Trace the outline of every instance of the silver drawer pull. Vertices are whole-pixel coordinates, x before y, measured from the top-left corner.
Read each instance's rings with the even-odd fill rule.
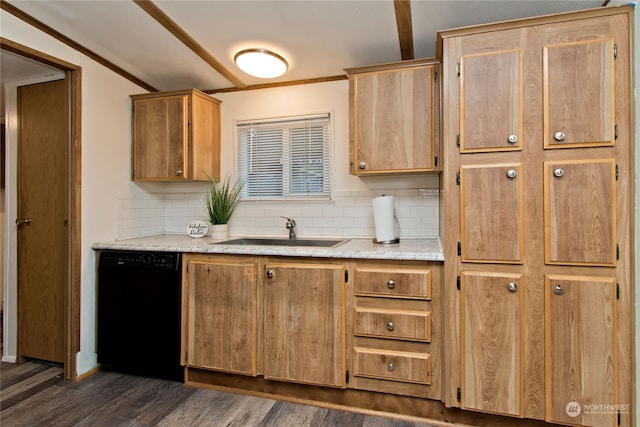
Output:
[[[393,363],[389,363],[387,367],[387,368],[389,372],[393,372],[395,369],[395,365]]]
[[[513,144],[518,142],[518,136],[514,134],[513,134],[508,137],[508,142]]]
[[[561,178],[564,174],[564,170],[560,168],[558,168],[554,170],[554,175],[559,178],[560,176]]]
[[[390,279],[387,283],[387,287],[390,289],[394,289],[395,287],[395,281],[391,280]]]
[[[507,172],[507,177],[511,179],[514,179],[517,175],[517,171],[514,169],[509,169]]]
[[[563,295],[564,293],[564,289],[559,285],[555,285],[554,288],[554,294],[559,295]]]
[[[554,136],[557,141],[561,141],[564,140],[565,136],[565,133],[561,132],[556,132]]]
[[[510,282],[508,285],[508,290],[511,292],[516,292],[517,290],[517,284],[514,282]]]
[[[364,161],[360,161],[358,167],[362,170],[366,169],[366,163]]]
[[[394,331],[395,327],[394,323],[392,321],[388,321],[386,326],[388,331]]]

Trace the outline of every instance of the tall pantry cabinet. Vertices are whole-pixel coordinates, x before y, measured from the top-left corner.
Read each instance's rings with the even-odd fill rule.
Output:
[[[566,424],[594,426],[630,425],[633,419],[633,346],[632,199],[633,162],[631,24],[634,9],[626,5],[440,32],[438,36],[438,55],[443,69],[443,169],[445,249],[444,305],[455,312],[445,325],[445,336],[458,337],[445,345],[445,404],[453,407]]]

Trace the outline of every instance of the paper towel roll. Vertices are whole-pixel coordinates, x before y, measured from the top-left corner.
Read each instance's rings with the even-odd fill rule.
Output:
[[[386,242],[395,240],[397,236],[395,231],[394,196],[381,196],[373,199],[373,210],[376,235],[376,240],[379,242]]]

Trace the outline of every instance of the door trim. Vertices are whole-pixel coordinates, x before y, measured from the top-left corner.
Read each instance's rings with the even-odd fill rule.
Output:
[[[69,221],[69,231],[66,246],[68,263],[64,297],[65,303],[65,336],[64,377],[68,380],[77,380],[76,356],[80,348],[80,324],[81,230],[81,67],[1,37],[0,48],[59,69],[64,75],[69,113],[69,119],[67,135],[68,156],[67,179],[69,191],[68,203]],[[11,287],[15,293],[17,287],[16,278],[17,259],[10,260],[8,255],[5,259],[7,272],[6,293]],[[16,234],[10,237],[13,223],[9,211],[16,208],[14,199],[13,204],[7,203],[7,236],[6,240],[7,254],[12,253],[9,249],[11,244],[15,245]],[[10,123],[7,123],[7,146],[11,144],[11,134]],[[13,191],[8,181],[6,196],[9,202],[9,193],[16,190],[14,176]],[[5,316],[5,324],[11,321],[17,322],[17,313],[13,313],[13,320]],[[11,338],[5,333],[4,340]],[[17,330],[17,323],[12,326]],[[60,79],[53,77],[48,80]]]

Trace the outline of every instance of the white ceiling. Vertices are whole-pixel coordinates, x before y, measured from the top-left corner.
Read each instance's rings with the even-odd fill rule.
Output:
[[[221,63],[247,85],[344,75],[343,69],[401,60],[398,33],[392,0],[354,0],[226,1],[220,0],[198,1],[158,1],[154,3]],[[194,87],[206,91],[234,86],[132,1],[84,0],[80,1],[40,0],[9,0],[8,3],[37,19],[159,90],[172,90]],[[603,0],[579,0],[441,1],[411,0],[414,58],[434,57],[437,30],[602,6]],[[237,51],[249,47],[269,48],[287,58],[291,66],[283,77],[266,81],[246,75],[233,64],[233,56]],[[0,58],[2,82],[13,76],[15,56],[3,52]]]

